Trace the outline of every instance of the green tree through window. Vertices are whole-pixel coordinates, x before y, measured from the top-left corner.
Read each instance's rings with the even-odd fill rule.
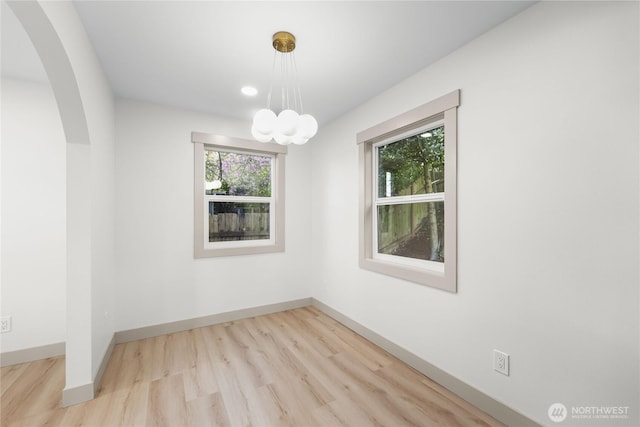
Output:
[[[378,180],[378,253],[440,262],[444,262],[444,132],[444,125],[433,129],[377,147],[378,164],[377,176]],[[412,198],[417,195],[434,195],[426,201],[424,197]]]
[[[222,151],[211,151],[207,150],[205,154],[205,181],[210,184],[207,190],[211,193],[223,193],[228,195],[266,197],[271,197],[271,157]]]

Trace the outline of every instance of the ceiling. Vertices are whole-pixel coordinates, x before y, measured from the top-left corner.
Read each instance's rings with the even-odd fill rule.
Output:
[[[292,32],[297,38],[295,56],[305,111],[315,116],[322,126],[441,58],[500,23],[530,6],[534,2],[516,1],[288,1],[83,1],[75,0],[74,4],[92,42],[115,94],[122,97],[172,106],[250,121],[254,112],[265,106],[272,70],[274,51],[271,45],[272,34],[282,30]],[[2,2],[2,76],[46,82],[46,76],[33,47],[14,15]],[[242,95],[239,89],[245,85],[255,86],[259,92],[253,99]]]

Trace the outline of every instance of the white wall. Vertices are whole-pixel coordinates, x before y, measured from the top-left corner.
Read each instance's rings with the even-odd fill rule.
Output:
[[[549,424],[547,408],[559,401],[567,406],[632,406],[633,424],[638,424],[639,381],[639,270],[639,61],[638,2],[544,2],[536,5],[324,128],[313,142],[313,296],[429,362],[540,423]],[[358,269],[358,161],[355,133],[458,88],[462,91],[459,111],[458,216],[458,294],[452,294]],[[491,370],[494,347],[511,355],[512,373],[508,378]]]
[[[96,374],[115,331],[115,290],[116,286],[115,221],[115,100],[109,84],[83,28],[77,30],[76,43],[81,33],[84,37],[83,49],[76,68],[80,87],[85,91],[81,93],[90,135],[90,154],[91,240],[91,314],[92,375]],[[76,23],[80,24],[78,16]]]
[[[66,141],[66,309],[66,382],[63,397],[63,404],[75,403],[93,396],[93,382],[114,332],[113,319],[103,317],[113,306],[115,269],[114,204],[114,109],[112,92],[72,2],[11,2],[10,6],[28,33],[41,59],[56,97]]]
[[[2,334],[2,353],[65,341],[66,333],[66,282],[66,203],[65,172],[66,164],[65,139],[54,95],[49,85],[2,78],[1,95],[2,204],[2,225],[1,311],[3,316],[12,315],[12,332]]]
[[[116,230],[118,275],[116,330],[124,330],[308,297],[310,293],[310,240],[311,214],[309,210],[311,195],[309,191],[311,159],[309,146],[290,147],[286,160],[286,251],[282,253],[202,259],[193,259],[193,149],[190,132],[196,131],[251,139],[246,121],[239,121],[126,100],[118,100],[116,110],[117,135],[116,162],[116,187],[117,201]]]
[[[77,144],[68,144],[68,154],[77,157],[76,167],[87,168],[74,176],[85,175],[87,183],[75,183],[87,189],[83,196],[90,201],[89,211],[90,221],[88,230],[90,247],[90,280],[89,299],[85,301],[80,292],[71,296],[74,306],[69,308],[68,316],[74,316],[73,310],[85,310],[88,304],[88,318],[83,320],[92,325],[88,336],[90,348],[90,379],[94,379],[115,331],[115,320],[113,316],[115,297],[115,141],[115,101],[109,84],[73,4],[69,2],[43,4],[62,41],[72,67],[82,102],[89,138],[87,150]],[[68,179],[72,181],[74,172],[68,163]],[[74,385],[67,374],[67,388]],[[83,200],[81,196],[76,201],[82,204]],[[69,323],[70,335],[74,331]],[[75,184],[69,183],[68,190]],[[71,369],[67,363],[67,373]]]

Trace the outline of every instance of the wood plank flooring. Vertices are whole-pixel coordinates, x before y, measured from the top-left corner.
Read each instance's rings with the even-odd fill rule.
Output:
[[[313,307],[298,309],[116,345],[95,400],[66,408],[60,408],[61,394],[64,384],[64,358],[55,358],[1,368],[1,426],[359,426],[503,426],[495,420]]]

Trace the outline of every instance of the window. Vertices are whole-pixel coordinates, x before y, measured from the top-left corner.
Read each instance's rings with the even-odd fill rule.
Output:
[[[284,157],[287,151],[286,147],[273,144],[264,144],[252,141],[193,132],[191,137],[194,144],[194,177],[195,181],[194,230],[195,258],[284,251]]]
[[[456,181],[457,109],[459,102],[459,91],[455,91],[422,106],[384,122],[358,134],[357,139],[360,149],[360,264],[362,268],[450,291],[456,292]]]

